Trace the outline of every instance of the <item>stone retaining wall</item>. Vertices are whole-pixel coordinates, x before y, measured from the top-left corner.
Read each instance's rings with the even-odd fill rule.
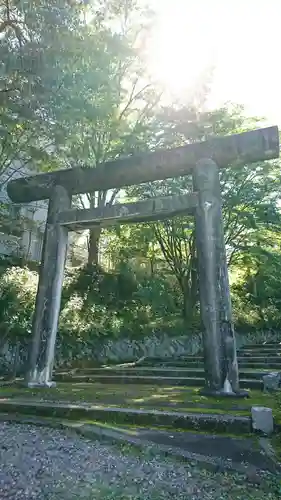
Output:
[[[169,336],[166,334],[148,336],[142,339],[130,339],[108,340],[103,342],[97,341],[96,345],[78,344],[76,348],[57,346],[57,365],[67,364],[70,365],[75,361],[84,360],[87,362],[103,363],[110,362],[119,363],[131,361],[135,361],[143,357],[155,357],[164,358],[198,354],[201,349],[201,335],[193,335],[174,337]],[[12,372],[17,364],[17,371],[22,372],[26,364],[27,358],[27,346],[19,345],[17,348],[6,343],[0,352],[0,372]],[[237,334],[237,346],[238,348],[246,344],[268,342],[281,342],[281,333],[273,331],[259,331],[259,332],[244,334]]]
[[[165,334],[160,335],[154,335],[141,339],[131,339],[109,340],[96,346],[92,353],[92,359],[99,362],[123,362],[135,360],[145,357],[157,357],[162,358],[169,357],[173,357],[198,354],[202,348],[201,334],[175,337]],[[237,333],[236,337],[237,341],[237,349],[246,344],[268,342],[281,342],[281,333],[272,331],[260,331],[255,333],[241,334]]]
[[[157,357],[161,358],[182,356],[187,355],[194,355],[200,351],[201,347],[201,336],[186,337],[182,336],[173,338],[165,334],[161,335],[155,335],[139,340],[121,339],[117,341],[109,341],[103,345],[100,346],[100,348],[96,354],[96,360],[103,361],[105,360],[115,362],[138,359],[142,357]]]

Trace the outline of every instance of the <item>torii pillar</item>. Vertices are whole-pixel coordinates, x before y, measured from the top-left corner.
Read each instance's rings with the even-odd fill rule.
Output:
[[[193,179],[194,189],[198,194],[198,205],[195,213],[196,233],[196,244],[198,259],[200,299],[200,309],[203,328],[203,341],[205,368],[205,381],[206,385],[203,394],[233,396],[247,396],[247,392],[239,390],[239,377],[236,350],[236,344],[233,323],[226,254],[223,225],[222,204],[219,175],[219,169],[214,161],[207,158],[197,162],[193,172]]]
[[[52,374],[56,339],[60,308],[61,296],[65,263],[67,251],[68,229],[62,225],[56,224],[60,211],[69,209],[71,205],[71,197],[65,188],[59,185],[53,187],[50,198],[42,252],[42,259],[40,268],[38,288],[32,327],[32,342],[29,353],[29,370],[27,374],[27,386],[32,387],[43,386],[50,387],[55,384],[52,381]]]

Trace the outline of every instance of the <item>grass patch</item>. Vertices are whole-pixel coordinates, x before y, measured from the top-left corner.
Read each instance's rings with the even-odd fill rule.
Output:
[[[59,383],[56,388],[46,389],[32,389],[7,386],[0,388],[0,400],[14,400],[18,399],[35,402],[56,402],[77,404],[81,403],[104,407],[136,408],[145,410],[154,409],[161,411],[175,411],[193,413],[227,414],[241,416],[246,416],[250,414],[251,407],[255,405],[268,407],[272,408],[276,423],[281,424],[281,396],[277,394],[265,394],[260,391],[249,391],[250,397],[245,399],[221,398],[213,398],[199,395],[200,388],[170,387],[164,387],[145,385],[132,385],[89,383],[74,384],[68,383]]]

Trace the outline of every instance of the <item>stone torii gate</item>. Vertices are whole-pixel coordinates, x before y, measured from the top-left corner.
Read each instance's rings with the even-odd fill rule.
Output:
[[[68,231],[99,226],[157,220],[185,213],[195,215],[200,295],[200,300],[204,347],[206,392],[240,395],[235,338],[232,320],[231,303],[223,231],[222,206],[219,177],[219,169],[231,165],[262,161],[279,157],[279,134],[276,126],[230,136],[213,138],[207,141],[163,151],[159,151],[109,162],[94,169],[76,168],[11,180],[8,185],[8,194],[13,202],[22,203],[45,199],[50,199],[42,253],[42,258],[33,324],[33,338],[30,350],[29,370],[27,380],[29,386],[51,386],[55,347],[68,236]],[[85,210],[71,209],[71,195],[104,190],[186,175],[192,173],[194,190],[192,194],[158,198],[132,203]]]

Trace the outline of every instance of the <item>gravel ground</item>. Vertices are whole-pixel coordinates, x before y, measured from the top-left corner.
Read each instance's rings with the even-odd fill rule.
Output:
[[[212,474],[191,465],[184,464],[155,455],[133,451],[132,448],[123,448],[85,439],[69,432],[34,426],[0,423],[0,499],[21,500],[160,500],[176,499],[180,500],[259,499],[280,499],[276,485],[270,485],[266,493],[257,486],[249,484],[241,477],[222,473]]]

